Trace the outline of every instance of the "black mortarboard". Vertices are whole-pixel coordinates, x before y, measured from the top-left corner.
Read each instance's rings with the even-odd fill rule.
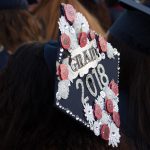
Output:
[[[110,31],[110,34],[114,36],[114,37],[128,45],[130,47],[136,50],[141,51],[147,54],[147,53],[150,54],[150,40],[149,36],[150,32],[150,10],[149,6],[150,6],[148,3],[144,6],[143,4],[134,2],[135,1],[129,0],[120,0],[121,4],[127,8],[128,10],[125,11],[117,20],[112,26],[109,31]]]
[[[3,9],[26,9],[28,5],[28,4],[27,0],[1,0],[0,3],[0,10]]]
[[[68,4],[62,4],[61,9],[61,16],[58,23],[59,24],[60,34],[59,41],[55,43],[51,42],[46,44],[44,50],[44,56],[50,70],[50,75],[54,77],[55,90],[54,94],[55,107],[79,122],[87,127],[94,132],[96,136],[101,136],[103,139],[108,141],[108,144],[113,146],[113,147],[117,146],[120,141],[120,132],[119,134],[120,119],[118,105],[119,100],[118,95],[119,59],[119,54],[117,50],[111,46],[111,44],[106,42],[104,38],[96,33],[90,29],[87,21],[85,17],[80,13],[75,10],[72,5]],[[55,61],[56,65],[53,65]]]
[[[9,55],[5,49],[4,50],[3,46],[0,46],[0,71],[1,69],[2,71],[3,67],[4,69],[7,64]]]

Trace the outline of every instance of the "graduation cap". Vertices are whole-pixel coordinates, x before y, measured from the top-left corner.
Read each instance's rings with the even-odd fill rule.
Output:
[[[4,47],[0,45],[0,70],[2,70],[6,65],[8,61],[9,54],[7,52],[4,48]]]
[[[27,0],[1,0],[0,3],[0,9],[26,9],[28,5],[28,4]]]
[[[142,4],[142,3],[131,0],[121,0],[119,1],[121,5],[127,9],[132,10],[137,10],[142,12],[148,15],[150,15],[150,8],[147,6]]]
[[[135,2],[131,0],[120,0],[121,4],[127,9],[117,20],[112,26],[109,31],[110,31],[110,35],[111,34],[116,38],[125,43],[132,48],[138,51],[148,54],[150,54],[150,44],[149,40],[150,26],[150,3],[146,3],[144,6],[144,4]]]
[[[58,44],[54,43],[50,43],[46,44],[44,51],[45,59],[48,65],[51,70],[51,76],[53,76],[53,71],[55,70],[54,74],[55,86],[54,97],[55,101],[54,103],[56,108],[57,108],[91,130],[96,136],[100,136],[104,140],[108,141],[108,144],[113,146],[113,147],[117,146],[120,141],[120,132],[119,134],[120,119],[118,105],[119,100],[118,96],[119,70],[119,63],[120,59],[119,56],[119,52],[108,43],[103,37],[92,30],[89,27],[88,21],[86,19],[81,13],[76,11],[72,5],[68,4],[61,4],[61,16],[58,21],[60,33]],[[54,65],[54,60],[55,58],[56,65]],[[56,67],[54,70],[54,66]]]

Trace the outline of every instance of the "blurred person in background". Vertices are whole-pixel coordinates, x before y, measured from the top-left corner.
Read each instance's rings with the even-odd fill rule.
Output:
[[[112,24],[111,17],[109,11],[109,9],[105,1],[103,0],[79,0],[88,10],[91,13],[98,19],[99,23],[104,29],[106,33],[107,31],[111,25]]]
[[[19,48],[13,56],[11,56],[11,60],[4,72],[0,74],[0,131],[0,149],[5,150],[114,150],[133,150],[131,141],[122,135],[121,140],[119,147],[115,148],[108,146],[108,143],[103,140],[99,137],[95,136],[91,131],[77,122],[67,115],[63,113],[54,107],[54,91],[55,69],[56,57],[59,46],[58,42],[51,42],[46,46],[45,44],[35,43],[25,45]],[[44,56],[44,51],[45,47],[49,47],[49,60],[51,60],[51,64],[47,65]]]
[[[40,25],[38,21],[27,11],[28,3],[26,0],[6,0],[4,1],[0,1],[0,41],[0,45],[1,45],[7,50],[9,54],[13,54],[18,46],[26,42],[34,41],[38,41],[41,39],[40,30]]]
[[[59,11],[55,11],[60,9],[59,8],[59,7],[61,3],[68,3],[72,5],[86,17],[89,22],[89,24],[93,30],[94,30],[98,33],[101,33],[103,35],[105,34],[104,30],[100,24],[99,23],[97,19],[93,16],[81,5],[79,1],[75,0],[41,0],[43,1],[39,1],[38,5],[31,9],[30,7],[30,10],[40,21],[43,26],[43,36],[45,36],[45,39],[46,41],[50,39],[57,39],[58,33],[58,29],[57,22],[60,14]]]
[[[150,37],[149,39],[150,31],[150,1],[146,0],[144,5],[138,3],[138,4],[132,1],[128,1],[122,0],[122,3],[130,10],[125,11],[109,30],[108,41],[112,43],[113,46],[120,50],[121,56],[120,60],[121,60],[120,66],[121,70],[120,71],[120,111],[121,119],[122,125],[121,123],[122,129],[124,134],[133,139],[137,150],[149,150],[150,148],[150,106]]]
[[[117,18],[121,15],[124,10],[124,8],[119,4],[119,0],[104,0],[108,8],[110,17],[111,19],[111,23],[113,24]]]

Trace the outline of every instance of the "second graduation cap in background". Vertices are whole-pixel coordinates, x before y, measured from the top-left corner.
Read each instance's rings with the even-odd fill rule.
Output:
[[[127,9],[116,21],[109,30],[111,35],[112,35],[117,39],[122,42],[123,42],[127,45],[135,50],[148,54],[150,54],[150,36],[149,38],[150,32],[150,1],[146,1],[144,4],[135,2],[131,0],[120,0],[120,3]]]
[[[90,30],[88,22],[84,16],[79,12],[76,11],[72,5],[68,4],[61,4],[61,16],[58,23],[59,24],[60,34],[59,41],[60,45],[57,56],[56,63],[55,86],[55,106],[63,112],[87,127],[96,135],[107,141],[109,145],[112,145],[113,147],[117,146],[120,141],[120,132],[119,134],[120,119],[118,105],[119,100],[118,98],[118,94],[119,60],[119,54],[117,50],[111,46],[111,44],[106,42],[104,38],[100,35],[91,30]],[[51,60],[45,57],[47,62]]]

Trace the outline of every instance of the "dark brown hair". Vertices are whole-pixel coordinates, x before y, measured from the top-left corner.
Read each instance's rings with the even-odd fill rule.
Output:
[[[128,122],[130,122],[132,126],[128,127],[132,130],[132,127],[135,133],[132,138],[133,138],[137,149],[142,150],[146,150],[150,148],[150,140],[149,142],[150,136],[150,56],[145,54],[141,51],[136,51],[139,49],[134,49],[127,45],[123,42],[117,39],[109,33],[108,37],[108,41],[112,43],[113,46],[117,48],[121,52],[121,56],[120,61],[121,59],[120,68],[121,68],[120,75],[120,91],[125,91],[128,96],[127,103],[128,103],[127,108],[127,118]]]
[[[41,22],[43,25],[44,32],[43,35],[45,35],[45,39],[47,40],[52,39],[57,39],[59,31],[58,30],[58,20],[60,16],[60,4],[63,3],[68,3],[72,5],[75,9],[83,14],[87,19],[91,28],[92,29],[96,31],[96,32],[101,34],[104,35],[105,33],[103,29],[99,24],[98,20],[93,16],[80,4],[78,0],[47,0],[43,0],[39,5],[33,12]]]
[[[25,45],[18,50],[11,58],[9,64],[5,70],[0,74],[0,140],[0,149],[5,150],[60,150],[110,150],[114,148],[108,146],[108,143],[102,140],[84,127],[61,112],[53,107],[53,94],[54,86],[52,81],[53,79],[50,75],[51,69],[48,69],[44,59],[44,55],[43,50],[44,46],[40,44],[36,43],[35,44]],[[132,149],[129,145],[129,141],[123,136],[122,137],[121,143],[118,148],[113,149],[122,149],[120,150]]]
[[[25,10],[20,10],[16,9],[18,10],[0,10],[0,44],[2,45],[8,50],[12,52],[14,52],[17,47],[22,44],[26,42],[34,41],[38,41],[41,40],[41,36],[40,25],[38,21],[29,13]]]

